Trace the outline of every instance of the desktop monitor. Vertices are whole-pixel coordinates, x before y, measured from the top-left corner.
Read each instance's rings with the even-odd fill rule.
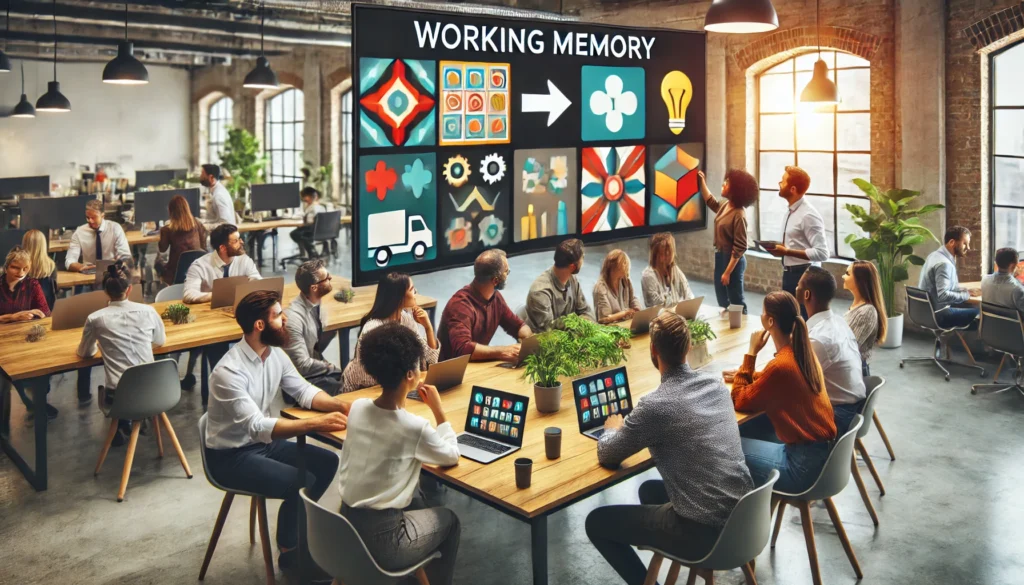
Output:
[[[159,170],[139,171],[136,172],[135,188],[138,189],[153,186],[157,186],[169,184],[178,179],[185,179],[187,176],[187,169],[163,169]]]
[[[27,229],[9,229],[5,230],[0,230],[0,264],[4,261],[8,253],[16,246],[21,246],[24,236],[29,230]],[[47,242],[47,250],[49,243],[48,230],[42,230],[44,238]]]
[[[86,223],[85,212],[88,201],[95,199],[95,195],[80,195],[69,197],[55,197],[23,198],[19,204],[21,211],[20,229],[38,229],[43,230],[50,229],[73,228]]]
[[[50,176],[46,176],[14,177],[0,178],[0,199],[11,199],[18,196],[50,196]]]
[[[300,185],[297,181],[290,183],[277,183],[257,185],[252,185],[251,200],[252,212],[268,211],[272,212],[279,209],[301,208]]]
[[[167,221],[169,217],[168,207],[172,198],[177,195],[183,196],[187,201],[193,216],[200,217],[200,192],[198,188],[179,189],[143,192],[137,192],[134,199],[135,223]]]

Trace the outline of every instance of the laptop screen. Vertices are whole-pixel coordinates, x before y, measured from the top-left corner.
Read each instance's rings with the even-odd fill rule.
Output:
[[[572,384],[580,431],[582,433],[603,425],[608,416],[615,414],[628,415],[632,410],[633,405],[625,366],[620,367],[574,380]]]
[[[490,438],[516,446],[521,446],[524,430],[529,397],[476,386],[472,390],[465,428],[467,432]]]

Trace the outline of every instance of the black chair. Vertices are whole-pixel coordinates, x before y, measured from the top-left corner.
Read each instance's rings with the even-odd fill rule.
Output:
[[[979,334],[983,342],[992,349],[1003,354],[992,383],[972,385],[971,394],[977,394],[979,389],[991,390],[995,393],[1013,389],[1024,395],[1024,346],[1024,325],[1021,314],[1017,309],[986,302],[981,303],[981,322]],[[997,381],[1007,356],[1011,358],[1015,364],[1014,382],[1008,385]]]
[[[204,250],[191,250],[184,252],[180,255],[173,282],[172,284],[180,284],[184,283],[189,268],[191,264],[206,254],[208,253]]]
[[[314,244],[321,243],[323,247],[318,257],[330,256],[337,257],[337,241],[341,228],[341,210],[319,212],[314,219],[312,240]],[[299,263],[310,258],[305,257],[300,250],[300,254],[284,258],[280,261],[282,270],[291,262]]]
[[[907,314],[911,322],[931,332],[935,337],[935,350],[931,356],[907,357],[901,359],[899,367],[903,368],[905,362],[924,361],[932,361],[944,372],[946,381],[950,380],[950,373],[942,364],[949,364],[978,369],[981,376],[985,377],[985,371],[983,367],[977,364],[971,351],[961,333],[971,326],[944,328],[938,325],[935,314],[934,303],[927,291],[919,288],[906,286],[907,301]],[[959,338],[971,361],[970,365],[951,360],[950,348],[947,342],[948,338],[954,335]]]

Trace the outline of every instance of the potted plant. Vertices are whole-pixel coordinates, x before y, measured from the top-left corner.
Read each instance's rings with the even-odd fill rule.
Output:
[[[562,386],[560,378],[578,376],[579,368],[571,349],[573,345],[570,334],[560,330],[552,330],[538,335],[538,350],[524,360],[524,370],[523,377],[534,383],[534,397],[537,410],[543,413],[559,411],[562,395]]]
[[[244,129],[230,128],[221,154],[221,166],[229,176],[225,181],[225,185],[234,200],[235,210],[241,212],[244,208],[246,198],[251,185],[262,183],[265,175],[266,159],[260,152],[259,141],[251,133]]]
[[[924,259],[914,254],[914,247],[929,240],[942,244],[929,229],[921,224],[921,217],[944,208],[942,204],[931,204],[912,208],[911,203],[920,195],[919,191],[892,189],[883,193],[877,187],[862,179],[853,179],[854,183],[871,199],[878,211],[873,213],[866,211],[860,206],[849,204],[845,206],[858,226],[867,233],[867,237],[859,237],[855,234],[848,235],[845,242],[851,245],[858,260],[874,261],[877,265],[888,322],[888,335],[881,347],[892,348],[898,347],[902,344],[903,314],[896,312],[895,297],[896,284],[909,278],[909,264],[924,265]]]
[[[691,368],[696,369],[708,364],[713,359],[707,347],[707,342],[717,337],[709,323],[699,318],[687,321],[690,332],[691,342],[691,346],[687,356],[687,362]]]
[[[326,200],[335,200],[332,188],[333,162],[320,167],[309,161],[305,161],[305,166],[300,170],[303,177],[303,185],[317,189]]]

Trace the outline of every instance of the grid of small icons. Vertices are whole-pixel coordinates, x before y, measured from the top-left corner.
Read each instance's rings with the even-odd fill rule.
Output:
[[[614,376],[610,375],[576,382],[576,391],[578,395],[579,414],[584,425],[600,422],[612,414],[627,414],[630,408],[629,395],[626,386],[626,381],[624,372],[616,372]]]
[[[522,401],[505,398],[479,391],[474,393],[470,423],[471,428],[501,436],[513,438],[519,438],[525,410],[525,403]]]

